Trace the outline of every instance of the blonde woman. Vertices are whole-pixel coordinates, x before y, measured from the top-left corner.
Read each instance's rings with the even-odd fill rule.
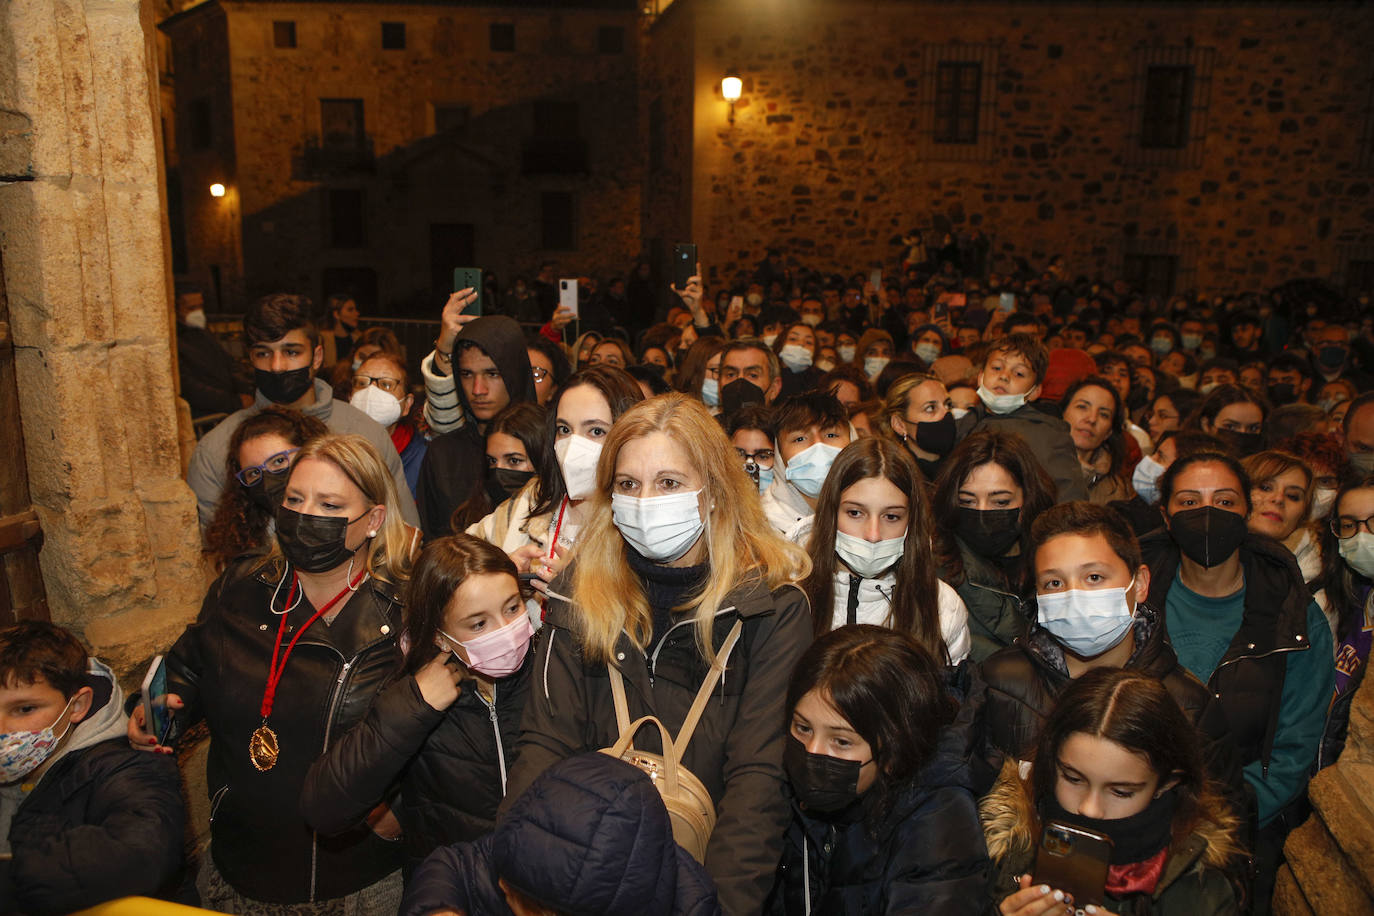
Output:
[[[300,797],[307,770],[335,738],[360,721],[379,690],[402,666],[400,589],[409,574],[416,533],[401,520],[393,478],[377,451],[359,435],[330,435],[301,447],[276,514],[276,531],[270,554],[235,563],[212,585],[198,616],[167,653],[168,703],[182,729],[204,719],[211,737],[207,772],[211,803],[211,851],[199,881],[203,904],[230,913],[394,912],[400,901],[400,852],[395,819],[383,804],[361,825],[335,837],[315,835],[300,814]],[[141,707],[130,720],[129,738],[140,748],[171,752],[145,731]]]
[[[624,682],[630,721],[653,713],[676,735],[726,636],[739,624],[739,639],[720,659],[726,669],[686,749],[684,763],[705,785],[716,805],[717,822],[704,859],[727,914],[758,914],[771,887],[789,814],[783,791],[784,700],[790,671],[811,640],[808,599],[795,583],[810,571],[805,553],[773,535],[733,447],[700,400],[672,393],[633,406],[615,423],[601,453],[589,520],[572,563],[550,586],[545,638],[541,640],[507,799],[515,798],[544,769],[559,759],[613,745],[619,734],[607,666],[615,666]],[[659,738],[646,729],[637,736],[636,747],[657,752]]]

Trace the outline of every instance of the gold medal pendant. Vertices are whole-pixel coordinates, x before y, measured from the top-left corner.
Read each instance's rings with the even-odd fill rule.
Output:
[[[273,768],[278,760],[279,752],[278,739],[276,734],[265,722],[253,732],[250,739],[249,748],[250,760],[257,770],[264,772]]]

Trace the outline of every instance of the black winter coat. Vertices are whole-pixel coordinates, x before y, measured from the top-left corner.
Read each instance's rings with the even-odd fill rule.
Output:
[[[281,609],[288,592],[290,573],[277,557],[256,570],[252,558],[234,565],[211,586],[196,622],[189,626],[167,655],[169,693],[178,694],[187,705],[182,716],[187,726],[204,717],[211,733],[206,779],[211,796],[211,852],[220,874],[241,894],[265,902],[295,903],[338,898],[368,886],[401,866],[400,843],[384,841],[364,825],[330,838],[316,834],[299,813],[301,791],[311,764],[341,735],[363,719],[382,686],[399,670],[403,659],[397,641],[401,626],[401,602],[393,585],[371,578],[350,598],[330,625],[318,621],[300,638],[285,667],[268,724],[279,738],[280,757],[273,768],[259,772],[248,758],[249,738],[262,723],[260,708],[280,619],[268,606]],[[316,611],[302,593],[287,622],[293,629],[304,624]]]
[[[934,756],[911,782],[892,798],[872,830],[863,817],[867,808],[862,800],[834,818],[814,818],[793,802],[793,816],[784,841],[783,856],[767,911],[772,916],[807,913],[807,905],[802,896],[805,878],[809,875],[810,912],[830,916],[859,916],[863,914],[979,914],[985,911],[984,897],[990,867],[971,783],[970,764],[979,746],[983,712],[983,687],[972,664],[966,661],[946,675],[949,693],[961,702],[955,721],[942,730]],[[810,861],[803,869],[803,855]]]
[[[1028,760],[1060,693],[1070,680],[1062,649],[1044,629],[1034,623],[1027,634],[983,662],[982,676],[987,685],[987,745],[977,770],[977,786],[980,796],[991,789],[1006,759]],[[1243,781],[1225,714],[1204,685],[1180,664],[1164,630],[1160,614],[1148,605],[1139,606],[1134,627],[1136,650],[1123,668],[1142,672],[1160,680],[1188,718],[1198,726],[1204,743],[1204,753],[1210,774],[1239,795],[1243,792]]]
[[[183,808],[178,769],[169,757],[130,749],[126,739],[112,738],[59,759],[19,807],[10,825],[12,860],[0,860],[0,913],[67,913],[128,895],[148,895],[167,890],[182,861]]]
[[[471,678],[461,682],[459,698],[444,712],[425,703],[414,676],[401,675],[383,690],[362,721],[346,733],[311,767],[301,799],[301,814],[320,832],[333,835],[354,827],[400,783],[400,797],[391,805],[403,829],[402,840],[408,864],[416,865],[437,847],[474,840],[492,829],[509,770],[514,761],[520,721],[529,691],[533,651],[517,673],[495,682],[492,705],[487,703]]]
[[[980,663],[998,650],[1010,645],[1025,632],[1029,621],[1027,604],[1005,584],[991,563],[972,551],[956,536],[950,537],[959,551],[963,569],[963,581],[955,589],[967,608],[971,643],[969,658]]]
[[[757,916],[770,889],[789,815],[782,764],[785,692],[793,667],[813,638],[807,596],[793,585],[771,591],[755,580],[733,589],[716,617],[712,645],[719,647],[736,620],[743,620],[743,634],[685,752],[684,764],[702,782],[716,803],[718,820],[708,846],[705,866],[718,887],[722,909],[732,916]],[[578,615],[564,601],[553,599],[547,605],[545,625],[538,641],[533,691],[523,720],[518,759],[509,781],[508,800],[514,798],[552,763],[581,752],[610,747],[619,737],[606,665],[585,660],[577,637]],[[631,721],[653,713],[676,735],[709,668],[695,644],[695,623],[680,619],[646,654],[623,632],[615,650],[624,678]],[[637,735],[636,748],[659,753],[659,736],[650,728]],[[571,567],[554,582],[551,590],[568,592]]]
[[[476,916],[506,916],[511,913],[498,883],[500,878],[558,912],[622,916],[719,916],[721,910],[712,884],[703,867],[675,842],[668,813],[652,781],[637,768],[601,753],[578,755],[550,766],[513,804],[495,831],[479,840],[438,849],[418,868],[401,907],[401,916],[423,916],[440,909],[453,909]]]

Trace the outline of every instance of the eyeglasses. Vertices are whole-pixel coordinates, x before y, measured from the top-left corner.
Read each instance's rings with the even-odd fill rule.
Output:
[[[536,366],[531,369],[534,380],[537,384],[542,382],[550,375],[550,370]]]
[[[352,387],[355,392],[365,389],[371,385],[375,385],[385,392],[393,394],[400,390],[402,383],[400,379],[385,377],[375,377],[363,375],[354,375],[352,382]]]
[[[775,451],[772,449],[760,449],[754,452],[748,452],[743,449],[736,448],[737,452],[742,459],[747,462],[764,463],[771,465],[775,457]]]
[[[241,484],[251,487],[259,483],[264,473],[269,473],[277,475],[284,473],[290,468],[292,456],[298,452],[300,448],[292,448],[271,455],[261,465],[246,467],[234,474]]]
[[[1349,516],[1339,516],[1331,520],[1331,530],[1338,539],[1345,540],[1356,536],[1362,527],[1366,532],[1374,534],[1374,515],[1360,520]]]

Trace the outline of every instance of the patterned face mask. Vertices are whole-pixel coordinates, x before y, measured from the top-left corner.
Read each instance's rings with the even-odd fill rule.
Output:
[[[49,726],[40,730],[15,732],[0,734],[0,785],[16,782],[36,769],[51,755],[70,729],[70,720],[61,735],[54,735],[53,728],[71,706],[76,697],[73,695],[64,708]]]

